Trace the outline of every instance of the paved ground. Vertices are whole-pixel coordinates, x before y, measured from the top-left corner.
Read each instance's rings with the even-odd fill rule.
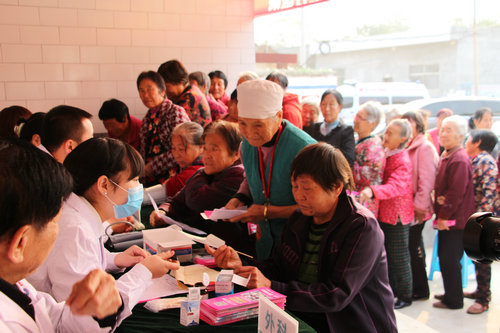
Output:
[[[439,272],[435,273],[433,281],[429,281],[429,285],[431,290],[431,298],[428,300],[415,302],[409,307],[400,310],[396,310],[399,332],[421,332],[484,333],[500,333],[500,262],[492,264],[492,279],[491,283],[492,291],[492,299],[489,310],[480,315],[471,315],[466,313],[466,309],[473,303],[473,300],[465,299],[464,304],[464,308],[459,310],[446,310],[433,308],[431,303],[435,302],[432,295],[443,293],[443,289],[441,275]],[[435,232],[430,227],[428,222],[424,231],[424,239],[428,263],[427,267],[429,267]],[[468,287],[464,290],[473,291],[476,285],[474,274],[469,276]]]

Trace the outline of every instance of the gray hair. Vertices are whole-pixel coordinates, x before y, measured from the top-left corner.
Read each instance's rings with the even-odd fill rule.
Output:
[[[467,121],[462,117],[458,115],[453,115],[446,118],[442,120],[442,126],[447,123],[453,123],[457,131],[459,136],[464,136],[467,132]]]
[[[192,145],[201,146],[202,144],[203,127],[195,122],[187,122],[176,125],[172,132],[172,135],[178,135],[186,146],[188,144]]]
[[[255,72],[251,71],[244,71],[239,74],[238,82],[240,79],[244,79],[246,81],[250,80],[254,80],[259,79],[259,77]]]
[[[302,107],[304,105],[308,105],[314,108],[316,115],[319,115],[320,111],[319,104],[319,98],[314,96],[309,96],[305,98],[304,98],[302,102],[301,103]]]
[[[367,120],[371,123],[375,123],[374,124],[376,128],[380,122],[384,117],[384,113],[382,104],[380,102],[368,101],[360,106],[358,110],[362,110],[366,111],[367,116]]]
[[[193,72],[189,74],[188,79],[196,81],[200,86],[206,86],[206,91],[203,91],[204,94],[207,95],[209,91],[211,83],[211,81],[209,77],[205,72],[197,71],[198,72]]]
[[[385,112],[386,123],[392,121],[390,120],[401,118],[404,112],[401,108],[397,107],[393,107],[393,108]]]
[[[397,125],[401,129],[400,133],[400,137],[407,139],[403,142],[402,142],[398,148],[404,148],[411,138],[412,134],[412,128],[410,122],[406,119],[395,119],[391,121],[387,127],[391,126],[392,124]]]

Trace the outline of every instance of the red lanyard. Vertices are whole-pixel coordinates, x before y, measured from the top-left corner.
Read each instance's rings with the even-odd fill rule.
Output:
[[[280,135],[282,131],[282,125],[280,125],[278,133],[274,144],[272,153],[270,163],[268,178],[268,183],[266,187],[266,185],[264,173],[265,171],[264,164],[263,155],[261,147],[258,147],[259,157],[259,161],[260,175],[264,192],[265,197],[267,201],[269,201],[270,195],[271,176],[273,165],[274,155],[275,151]]]

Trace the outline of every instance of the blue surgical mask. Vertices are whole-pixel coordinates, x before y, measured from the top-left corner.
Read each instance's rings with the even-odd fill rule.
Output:
[[[124,218],[132,215],[139,210],[143,201],[144,195],[143,185],[139,184],[138,186],[133,188],[129,188],[128,191],[110,179],[110,181],[124,191],[128,192],[128,200],[125,204],[119,205],[116,204],[106,195],[109,201],[113,203],[114,212],[116,218]]]

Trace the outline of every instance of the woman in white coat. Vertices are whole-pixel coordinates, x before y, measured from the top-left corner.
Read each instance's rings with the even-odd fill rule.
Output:
[[[1,140],[0,145],[0,214],[2,220],[0,227],[0,309],[0,332],[83,332],[97,326],[107,331],[116,323],[117,314],[122,302],[113,277],[101,270],[93,270],[84,279],[73,286],[73,290],[67,301],[58,303],[48,294],[36,291],[24,278],[36,269],[46,258],[53,246],[58,232],[58,222],[63,201],[71,192],[71,177],[57,161],[28,143],[13,140],[5,141]]]
[[[179,263],[168,260],[173,255],[173,251],[159,255],[151,256],[141,248],[134,246],[121,253],[111,253],[103,247],[102,237],[104,234],[103,221],[113,218],[123,218],[130,215],[139,209],[143,198],[143,189],[139,181],[144,169],[144,163],[138,152],[129,145],[118,140],[106,138],[93,138],[82,143],[69,154],[65,160],[64,165],[74,179],[74,187],[73,192],[64,204],[60,221],[60,231],[53,249],[44,264],[27,279],[39,290],[48,292],[58,301],[66,299],[71,291],[71,286],[93,269],[98,268],[110,272],[121,272],[124,268],[135,266],[117,280],[117,286],[124,303],[124,308],[120,315],[119,321],[128,316],[153,278],[161,277],[170,269],[178,269]]]

